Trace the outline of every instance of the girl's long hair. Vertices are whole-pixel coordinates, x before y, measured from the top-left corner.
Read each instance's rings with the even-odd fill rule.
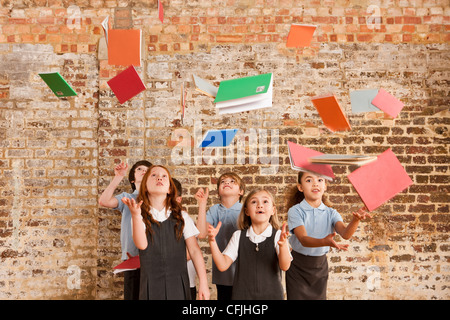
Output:
[[[245,199],[237,221],[238,225],[238,229],[242,230],[247,229],[252,225],[250,217],[246,214],[247,206],[248,208],[248,203],[252,196],[257,193],[263,191],[267,193],[271,199],[274,206],[274,213],[270,218],[269,222],[275,230],[276,230],[280,229],[280,225],[274,200],[272,195],[270,192],[263,188],[258,188],[253,190],[247,195]]]
[[[183,235],[183,231],[185,223],[182,214],[182,208],[180,203],[176,201],[177,195],[177,189],[175,185],[168,169],[163,166],[159,165],[152,165],[149,169],[144,176],[140,186],[139,194],[137,200],[137,202],[143,201],[141,208],[141,212],[146,229],[149,233],[152,240],[154,231],[151,226],[155,224],[159,226],[161,224],[156,220],[155,220],[150,212],[152,205],[149,198],[149,192],[147,188],[147,181],[153,168],[159,167],[164,169],[168,174],[170,183],[169,192],[166,197],[164,205],[166,210],[171,210],[171,218],[176,220],[174,230],[177,240],[181,239]]]

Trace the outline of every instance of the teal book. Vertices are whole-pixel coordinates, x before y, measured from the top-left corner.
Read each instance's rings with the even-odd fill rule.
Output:
[[[47,73],[39,73],[39,75],[49,87],[57,97],[59,97],[76,96],[77,94],[72,88],[59,73],[60,72],[51,72]]]
[[[216,97],[214,101],[218,110],[219,114],[231,113],[247,111],[261,108],[272,107],[273,78],[272,73],[268,73],[259,75],[221,81],[219,87]]]

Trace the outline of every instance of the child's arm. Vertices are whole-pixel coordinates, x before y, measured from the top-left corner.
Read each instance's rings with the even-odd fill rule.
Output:
[[[206,211],[207,201],[209,193],[208,188],[202,189],[204,188],[200,188],[195,195],[195,199],[196,199],[199,207],[198,216],[196,225],[200,233],[198,236],[199,239],[205,239],[208,233],[208,229],[206,219]]]
[[[367,212],[365,207],[360,209],[357,212],[353,212],[353,218],[351,222],[346,226],[345,226],[343,222],[339,221],[336,223],[335,228],[336,232],[340,235],[341,235],[343,239],[347,240],[351,238],[356,230],[358,226],[360,220],[363,220],[367,218],[371,218],[371,215]]]
[[[138,203],[133,199],[122,198],[122,202],[128,206],[131,213],[132,219],[132,228],[133,240],[135,244],[138,249],[142,250],[146,249],[148,244],[144,223],[142,219],[141,210],[142,201]]]
[[[219,221],[219,222],[216,228],[210,225],[208,225],[208,237],[212,255],[212,257],[215,263],[218,270],[222,272],[227,270],[231,265],[233,262],[231,258],[226,255],[222,254],[215,240],[215,238],[222,224],[223,223]]]
[[[99,205],[109,208],[116,208],[118,205],[118,200],[114,196],[114,192],[122,180],[125,176],[129,165],[123,162],[118,165],[114,168],[115,175],[113,179],[108,186],[103,192],[99,198]]]
[[[304,247],[317,247],[328,246],[336,248],[340,250],[347,250],[349,245],[347,244],[337,244],[334,239],[336,232],[332,233],[321,239],[309,237],[307,234],[305,227],[302,225],[294,228],[294,233],[297,238]]]
[[[206,269],[202,253],[195,236],[192,236],[185,240],[188,251],[195,268],[197,274],[199,278],[199,290],[198,292],[199,300],[209,300],[210,296],[206,273]]]
[[[285,222],[282,227],[280,238],[278,242],[279,249],[278,260],[279,262],[279,266],[281,270],[286,271],[289,269],[291,262],[291,258],[289,250],[289,245],[287,239],[289,232],[290,231],[286,231],[286,229],[287,224]]]

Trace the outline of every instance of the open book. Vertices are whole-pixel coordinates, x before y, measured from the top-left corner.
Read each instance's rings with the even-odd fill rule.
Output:
[[[361,166],[372,162],[377,160],[376,156],[352,155],[325,154],[324,155],[316,156],[310,158],[309,160],[311,163],[322,164],[327,164],[334,165],[332,164],[347,165],[356,165]]]
[[[332,181],[335,177],[332,169],[330,165],[318,164],[312,164],[309,160],[311,157],[323,155],[323,153],[307,148],[290,141],[288,141],[288,145],[289,155],[290,160],[292,169],[305,172],[310,172],[316,175],[318,175],[328,180]]]

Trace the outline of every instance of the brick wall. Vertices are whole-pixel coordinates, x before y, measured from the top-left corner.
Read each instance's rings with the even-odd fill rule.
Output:
[[[368,1],[295,1],[291,0],[163,1],[165,12],[164,25],[158,20],[156,1],[54,1],[0,1],[0,299],[122,299],[122,278],[112,274],[112,267],[120,261],[120,213],[98,207],[97,198],[112,178],[114,164],[122,160],[132,162],[143,158],[169,167],[185,188],[184,206],[195,219],[197,211],[193,195],[199,186],[212,188],[210,204],[217,203],[215,181],[220,174],[231,169],[243,177],[248,187],[265,186],[275,194],[279,213],[286,215],[285,195],[295,182],[296,172],[291,170],[285,141],[291,140],[322,152],[378,154],[391,147],[415,184],[375,211],[372,221],[360,225],[347,251],[329,253],[330,275],[328,295],[332,299],[448,299],[449,276],[449,151],[449,12],[448,1],[430,0],[386,2]],[[108,65],[101,21],[109,14],[114,28],[140,28],[143,32],[143,65],[137,68],[148,90],[121,106],[105,83],[123,68]],[[273,108],[246,113],[219,116],[211,99],[194,90],[191,76],[195,74],[218,84],[221,80],[267,72],[274,73]],[[391,119],[380,112],[351,115],[349,90],[383,87],[406,104],[398,119]],[[324,127],[310,100],[310,96],[333,91],[350,119],[352,131],[332,134]],[[354,168],[335,166],[336,180],[328,185],[328,198],[348,223],[352,211],[363,204],[346,177]],[[214,128],[242,128],[231,149],[212,151],[195,148],[205,131]],[[285,42],[291,23],[310,23],[318,26],[310,49],[286,49]],[[58,70],[79,93],[76,98],[57,99],[38,76],[37,72]],[[186,113],[182,122],[179,102],[182,83],[188,87]],[[209,271],[211,264],[208,243],[201,241]],[[124,182],[118,191],[129,190]]]

